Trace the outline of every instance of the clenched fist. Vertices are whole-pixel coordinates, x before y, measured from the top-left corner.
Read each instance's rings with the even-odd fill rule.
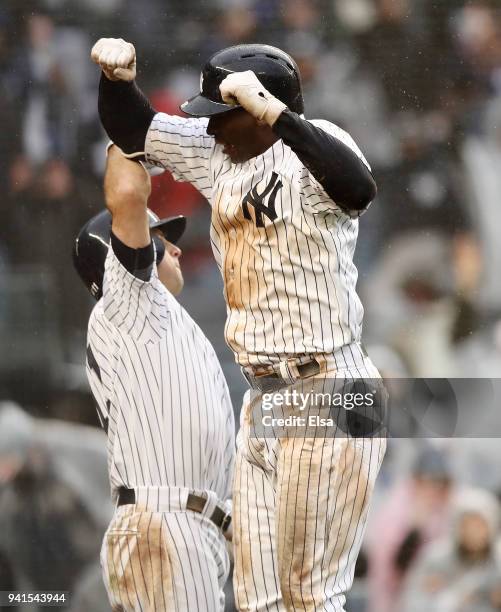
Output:
[[[94,45],[91,52],[91,57],[94,62],[100,66],[107,78],[113,81],[121,80],[126,81],[134,81],[136,74],[136,55],[134,46],[122,39],[108,38],[101,38]]]
[[[248,71],[232,73],[225,77],[219,86],[222,98],[228,104],[234,105],[239,104],[259,121],[272,126],[286,107],[287,106],[266,90],[253,71]]]

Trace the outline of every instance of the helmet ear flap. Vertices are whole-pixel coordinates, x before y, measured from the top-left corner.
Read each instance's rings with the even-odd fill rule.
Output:
[[[159,236],[153,235],[152,238],[153,243],[154,243],[156,255],[156,265],[158,266],[162,260],[165,254],[165,246],[163,242]]]

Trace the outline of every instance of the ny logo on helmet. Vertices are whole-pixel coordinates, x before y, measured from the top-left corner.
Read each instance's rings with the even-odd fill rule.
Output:
[[[282,182],[278,179],[278,175],[274,171],[268,184],[262,193],[258,193],[256,185],[247,193],[242,202],[243,214],[246,219],[252,220],[248,206],[249,204],[253,206],[255,210],[255,222],[257,227],[264,227],[263,215],[265,215],[273,222],[277,217],[275,206],[275,201],[278,190],[282,187]],[[268,205],[265,204],[265,199],[269,194]]]

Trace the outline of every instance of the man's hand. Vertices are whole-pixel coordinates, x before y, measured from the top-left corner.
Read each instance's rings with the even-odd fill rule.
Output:
[[[106,38],[101,38],[96,42],[91,51],[91,57],[94,62],[99,65],[108,79],[114,81],[120,80],[127,81],[133,81],[136,76],[136,55],[134,46],[122,39]]]
[[[238,72],[229,74],[220,84],[220,92],[225,103],[234,105],[239,104],[248,112],[255,117],[258,121],[272,126],[287,106],[268,92],[260,82],[254,72],[250,71]]]

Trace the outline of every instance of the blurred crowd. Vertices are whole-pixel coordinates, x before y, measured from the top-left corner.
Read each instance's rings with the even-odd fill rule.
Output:
[[[0,415],[17,433],[11,437],[0,428],[0,509],[0,584],[40,586],[48,578],[38,567],[60,564],[65,584],[87,584],[99,577],[93,559],[106,518],[85,505],[97,495],[82,492],[98,480],[107,499],[107,488],[98,472],[105,469],[104,442],[81,423],[96,424],[83,369],[86,325],[92,302],[72,269],[71,252],[77,229],[103,206],[101,187],[106,139],[97,116],[98,69],[88,60],[92,44],[101,36],[121,37],[134,43],[138,54],[138,81],[158,110],[179,114],[178,104],[198,90],[200,67],[212,52],[241,42],[266,42],[283,48],[296,58],[302,73],[307,118],[327,118],[350,132],[370,160],[380,193],[361,221],[356,260],[359,270],[359,288],[365,308],[364,339],[377,365],[391,377],[499,377],[501,370],[501,249],[498,236],[501,223],[501,6],[498,0],[141,0],[3,0],[0,6],[0,184],[3,194],[0,236],[0,399],[15,399],[33,415],[75,422],[36,420],[13,404],[3,405]],[[429,447],[400,440],[390,447],[369,529],[368,544],[360,561],[350,610],[370,612],[448,612],[501,610],[498,497],[501,491],[499,444],[465,440]],[[161,215],[184,213],[191,219],[183,246],[186,289],[181,299],[213,342],[220,357],[238,410],[244,382],[222,340],[225,310],[208,236],[210,209],[195,190],[164,175],[154,179],[151,207]],[[103,447],[103,455],[76,492],[55,457],[52,430],[71,441]],[[54,540],[50,530],[74,515],[78,529],[69,527]],[[17,510],[30,507],[29,499],[36,499],[46,512],[24,515]],[[15,538],[22,533],[26,549],[22,555]],[[30,553],[34,540],[42,542],[37,557]],[[81,608],[99,610],[97,602]],[[73,566],[65,561],[72,550]],[[63,507],[52,507],[59,496]]]

